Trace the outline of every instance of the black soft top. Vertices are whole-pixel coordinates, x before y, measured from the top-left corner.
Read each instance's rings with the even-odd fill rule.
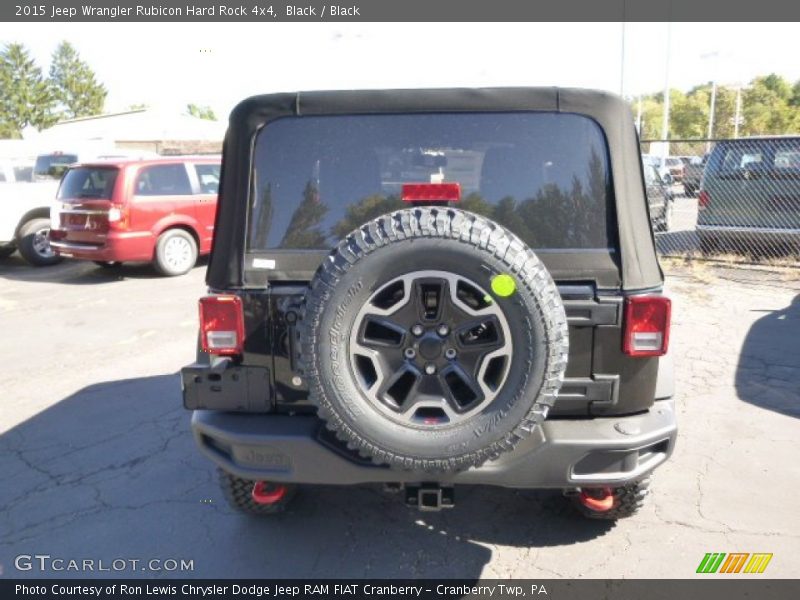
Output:
[[[573,113],[592,118],[603,130],[608,144],[618,227],[622,287],[626,290],[642,290],[661,286],[663,277],[657,261],[643,184],[638,140],[629,106],[618,96],[601,91],[549,87],[545,88],[474,88],[402,90],[326,91],[271,94],[251,97],[240,103],[231,113],[223,150],[223,166],[213,248],[207,275],[207,285],[218,290],[244,286],[244,261],[247,209],[250,188],[252,151],[256,135],[261,128],[271,121],[285,117],[356,114],[463,112],[499,112],[532,111]],[[581,264],[576,264],[574,269],[581,271]]]

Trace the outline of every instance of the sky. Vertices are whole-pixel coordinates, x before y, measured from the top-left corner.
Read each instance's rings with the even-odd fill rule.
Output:
[[[106,112],[119,111],[139,102],[165,110],[183,111],[188,102],[210,106],[224,119],[237,102],[253,94],[296,90],[470,86],[549,85],[600,88],[631,96],[663,90],[668,76],[670,87],[684,89],[713,80],[723,84],[745,83],[757,75],[776,72],[793,81],[800,79],[800,25],[795,23],[672,23],[564,23],[151,23],[23,23],[2,25],[0,43],[20,42],[26,45],[46,72],[53,49],[62,38],[74,45],[108,89]]]

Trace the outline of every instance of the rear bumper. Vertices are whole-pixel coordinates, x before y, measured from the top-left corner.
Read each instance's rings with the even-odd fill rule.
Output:
[[[697,231],[699,231],[710,234],[731,235],[738,235],[745,236],[749,235],[776,236],[800,236],[800,228],[781,228],[771,227],[719,225],[698,223],[696,227]]]
[[[800,228],[749,227],[707,224],[698,223],[696,227],[697,234],[701,240],[716,244],[735,248],[744,247],[764,248],[771,250],[785,249],[789,251],[796,251],[800,246]]]
[[[647,412],[632,416],[607,418],[548,420],[511,452],[480,467],[445,475],[400,470],[373,464],[339,443],[316,416],[242,414],[203,410],[194,411],[191,424],[194,437],[202,452],[224,470],[247,479],[310,484],[346,485],[387,482],[416,483],[436,480],[440,483],[493,485],[516,488],[567,488],[626,483],[640,479],[668,459],[674,448],[677,432],[674,405],[671,400],[660,400]]]
[[[152,259],[154,250],[154,238],[150,232],[132,232],[110,233],[99,243],[80,242],[58,237],[61,232],[55,231],[55,239],[51,236],[50,245],[62,256],[78,259],[100,261],[124,262],[129,261],[148,261]]]

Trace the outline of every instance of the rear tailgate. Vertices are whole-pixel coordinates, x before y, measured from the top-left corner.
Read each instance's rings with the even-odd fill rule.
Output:
[[[81,244],[100,245],[104,244],[109,230],[109,217],[117,220],[121,218],[123,209],[112,202],[119,172],[119,168],[104,166],[79,166],[70,169],[65,175],[58,192],[55,208],[52,215],[53,239]]]
[[[654,401],[659,359],[655,357],[631,357],[623,354],[623,297],[615,292],[599,292],[592,283],[562,282],[558,284],[568,319],[570,339],[569,358],[564,382],[555,407],[549,414],[553,417],[585,416],[635,413],[649,408]],[[306,286],[278,283],[261,290],[250,290],[243,293],[246,335],[244,364],[268,368],[271,373],[272,397],[276,410],[283,412],[313,410],[307,399],[308,391],[299,376],[296,358],[296,322],[305,298]]]

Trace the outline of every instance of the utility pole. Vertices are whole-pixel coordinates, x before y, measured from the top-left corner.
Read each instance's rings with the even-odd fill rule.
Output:
[[[737,88],[736,105],[734,123],[734,138],[739,138],[739,127],[741,116],[741,95],[742,87],[740,84]]]
[[[641,92],[638,96],[638,102],[637,117],[636,124],[637,132],[640,136],[642,135],[641,131],[642,123],[642,97]]]
[[[708,131],[707,137],[710,139],[706,142],[706,152],[710,152],[711,140],[713,137],[713,130],[715,114],[715,106],[717,86],[717,80],[719,76],[718,70],[719,66],[719,51],[714,51],[699,55],[701,60],[714,59],[714,64],[712,67],[712,86],[710,104]]]
[[[670,105],[669,80],[671,45],[671,21],[667,26],[666,56],[665,63],[665,80],[663,106],[662,139],[664,141],[662,155],[665,157],[669,155],[669,147],[666,141],[669,137],[669,117]]]
[[[710,152],[711,140],[713,137],[713,131],[715,111],[716,89],[716,81],[712,81],[712,88],[711,93],[710,108],[708,130],[708,139],[706,143],[706,153]]]

